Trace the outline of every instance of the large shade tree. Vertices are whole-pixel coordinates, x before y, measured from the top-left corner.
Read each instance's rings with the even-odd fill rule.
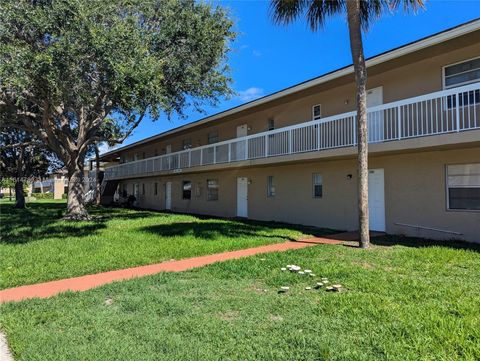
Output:
[[[50,148],[65,164],[69,177],[67,217],[74,219],[88,218],[83,199],[83,168],[87,151],[93,143],[104,140],[101,131],[107,120],[114,121],[115,129],[120,129],[124,138],[146,117],[156,119],[162,114],[181,113],[186,106],[201,107],[204,102],[215,103],[219,97],[230,93],[229,82],[225,61],[230,41],[236,36],[232,31],[232,23],[223,9],[193,0],[2,0],[0,4],[0,117],[2,128],[17,128],[32,132]]]
[[[44,177],[54,170],[59,169],[62,165],[51,151],[40,141],[33,135],[24,131],[13,128],[9,130],[2,130],[0,133],[0,177],[3,183],[8,180],[14,184],[16,201],[15,208],[25,208],[25,201],[24,188],[27,182],[32,182],[36,179]]]
[[[393,11],[402,3],[405,10],[411,9],[415,11],[418,7],[423,7],[424,0],[271,0],[272,19],[279,24],[288,24],[300,18],[305,18],[310,28],[315,31],[322,27],[328,17],[339,15],[346,15],[349,33],[350,46],[354,70],[356,89],[358,158],[358,204],[360,247],[368,248],[370,243],[369,234],[368,188],[368,146],[366,93],[367,71],[363,47],[362,30],[367,31],[372,21],[380,16],[386,11]]]

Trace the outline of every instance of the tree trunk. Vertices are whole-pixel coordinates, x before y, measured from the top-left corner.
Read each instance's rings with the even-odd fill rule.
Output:
[[[356,87],[357,127],[358,157],[357,174],[358,172],[358,200],[359,228],[360,248],[368,248],[370,243],[369,230],[368,188],[368,146],[367,123],[366,90],[367,72],[364,55],[362,37],[360,17],[360,0],[347,1],[347,12],[351,51],[354,67]]]
[[[84,186],[83,182],[84,178],[83,173],[83,162],[80,164],[76,162],[68,167],[68,180],[67,209],[67,213],[64,219],[75,220],[85,220],[89,218],[85,205],[84,192]]]
[[[98,145],[99,144],[95,144],[95,165],[96,169],[95,192],[95,203],[96,205],[100,205],[101,201],[101,189],[100,168],[100,159]]]
[[[15,208],[22,209],[26,208],[25,207],[25,197],[23,187],[23,183],[21,180],[17,180],[15,183],[15,195],[16,199]]]

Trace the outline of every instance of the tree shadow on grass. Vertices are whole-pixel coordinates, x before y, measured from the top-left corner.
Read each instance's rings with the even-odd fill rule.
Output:
[[[284,230],[296,230],[305,232],[309,234],[315,233],[319,235],[330,234],[336,232],[332,230],[289,225],[281,223],[245,221],[225,222],[215,222],[203,221],[201,222],[180,222],[168,224],[161,224],[142,228],[141,230],[150,233],[166,237],[190,236],[201,239],[208,240],[218,240],[219,237],[237,238],[241,237],[278,238],[293,241],[297,240],[290,235]]]
[[[0,244],[23,244],[44,238],[64,238],[72,236],[77,237],[89,236],[107,227],[106,222],[112,219],[121,220],[130,220],[152,216],[151,212],[143,212],[127,211],[123,209],[119,209],[99,207],[93,207],[89,208],[89,212],[92,217],[92,221],[80,222],[66,221],[62,220],[66,206],[65,203],[51,202],[43,202],[41,203],[29,203],[26,209],[15,209],[12,204],[2,204],[0,210],[1,233],[0,234]]]
[[[456,249],[461,249],[468,250],[476,252],[480,252],[480,243],[471,243],[463,241],[455,240],[435,240],[415,237],[411,237],[400,235],[384,235],[386,236],[374,237],[371,238],[371,242],[373,245],[384,246],[392,246],[399,245],[407,247],[421,248],[432,247],[442,247]]]

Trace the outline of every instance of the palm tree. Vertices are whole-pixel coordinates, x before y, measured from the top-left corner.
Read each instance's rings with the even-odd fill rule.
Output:
[[[367,71],[363,49],[362,30],[367,31],[372,19],[380,17],[383,12],[395,10],[402,2],[405,10],[414,9],[424,6],[424,0],[271,0],[271,16],[276,24],[288,24],[301,17],[305,17],[310,28],[315,31],[322,27],[327,17],[346,13],[348,23],[351,53],[353,60],[356,88],[357,126],[358,154],[358,203],[360,248],[368,248],[370,243],[369,230],[368,191],[368,149],[366,91]]]

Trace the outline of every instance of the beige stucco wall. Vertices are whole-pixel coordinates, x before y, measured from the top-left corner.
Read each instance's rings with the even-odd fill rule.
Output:
[[[128,188],[128,193],[133,194],[133,183],[139,183],[139,205],[146,208],[165,209],[165,182],[172,181],[172,210],[229,217],[236,216],[236,177],[246,177],[250,180],[248,213],[250,218],[281,221],[349,230],[357,229],[355,149],[353,147],[279,157],[188,169],[184,170],[185,174],[173,174],[122,181]],[[385,211],[387,232],[434,238],[453,238],[448,234],[399,226],[394,223],[405,223],[463,233],[460,238],[480,243],[480,212],[446,211],[445,164],[480,162],[478,130],[460,133],[404,140],[371,145],[370,169],[383,168],[385,173]],[[250,134],[266,131],[268,119],[274,118],[276,129],[311,120],[311,106],[321,104],[323,117],[354,110],[354,96],[353,75],[349,75],[213,122],[207,125],[200,125],[153,142],[119,152],[130,162],[136,153],[139,159],[165,153],[167,144],[172,145],[172,152],[181,150],[183,139],[190,138],[194,147],[206,144],[208,132],[218,131],[220,141],[235,138],[237,125],[248,124]],[[480,56],[480,31],[369,68],[368,89],[383,86],[384,103],[442,90],[442,66]],[[316,172],[323,174],[324,196],[321,200],[312,198],[312,175]],[[218,179],[220,186],[218,201],[206,201],[206,179]],[[183,180],[193,181],[192,200],[181,200],[181,185]],[[277,196],[266,198],[266,182],[269,175],[275,176]],[[154,182],[158,182],[158,195],[153,196]],[[146,195],[142,195],[142,184],[145,184]],[[346,177],[352,173],[352,180]]]
[[[62,199],[62,197],[65,192],[65,182],[63,176],[61,179],[57,179],[55,176],[54,181],[54,199]]]
[[[236,216],[236,177],[247,177],[250,182],[248,189],[248,210],[249,218],[261,220],[271,220],[333,228],[341,230],[353,230],[357,228],[356,193],[356,167],[355,158],[354,159],[329,160],[291,165],[258,167],[196,174],[174,175],[158,178],[151,178],[124,181],[130,194],[133,190],[133,183],[137,182],[141,184],[145,183],[146,195],[140,195],[138,203],[141,207],[164,210],[165,199],[164,184],[168,181],[172,181],[172,211],[188,212],[230,217]],[[431,151],[373,157],[370,160],[370,169],[383,168],[385,175],[385,201],[386,231],[390,233],[441,239],[459,238],[474,242],[480,242],[480,211],[446,211],[445,167],[448,164],[480,162],[480,147],[464,149]],[[206,201],[206,179],[219,179],[219,201]],[[323,180],[323,197],[319,199],[312,198],[312,173],[321,173]],[[464,233],[456,237],[444,233],[421,230],[395,225],[395,223],[404,223]],[[181,200],[181,185],[183,180],[191,180],[193,185],[192,201]],[[275,176],[276,196],[270,198],[266,196],[266,182],[269,175]],[[158,182],[159,195],[153,196],[153,182]],[[199,197],[196,191],[198,187],[202,188]],[[347,178],[350,173],[353,179]]]
[[[275,127],[279,128],[311,120],[312,105],[321,104],[323,117],[334,115],[354,110],[355,106],[354,85],[353,75],[348,75],[306,90],[234,115],[169,136],[149,144],[143,145],[121,152],[127,161],[133,161],[135,153],[142,160],[144,152],[146,157],[164,154],[168,143],[172,146],[173,152],[182,150],[182,140],[190,137],[193,147],[207,144],[207,136],[209,132],[218,131],[220,141],[236,138],[236,127],[243,124],[247,124],[249,128],[248,134],[253,134],[266,131],[268,119],[273,118],[275,122]],[[384,103],[395,101],[436,91],[442,90],[442,70],[443,66],[480,56],[480,31],[466,36],[377,65],[369,69],[368,88],[371,89],[382,86]],[[154,128],[151,133],[156,133]]]

